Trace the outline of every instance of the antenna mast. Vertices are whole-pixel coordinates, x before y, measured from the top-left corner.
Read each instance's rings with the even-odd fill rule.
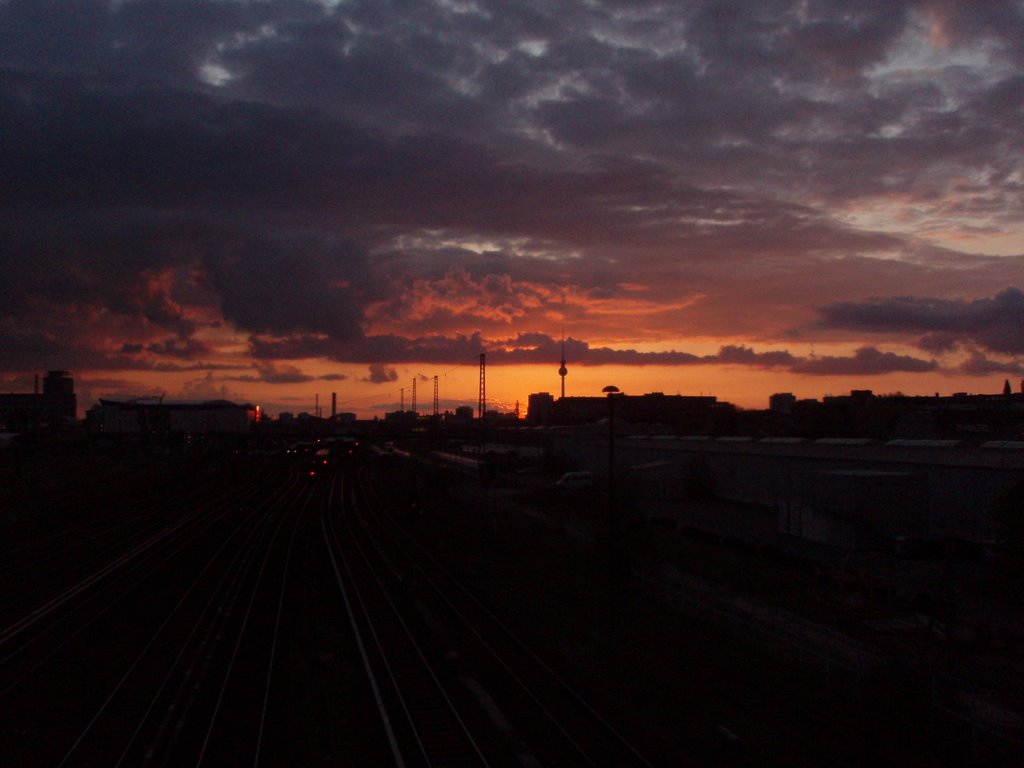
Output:
[[[478,418],[483,421],[486,411],[486,395],[485,372],[485,353],[481,353],[479,357],[480,374],[479,391]]]

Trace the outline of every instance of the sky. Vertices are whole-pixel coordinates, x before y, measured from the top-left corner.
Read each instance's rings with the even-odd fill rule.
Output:
[[[858,389],[913,394],[998,391],[1024,376],[1024,2],[1003,0],[760,1],[346,0],[0,0],[0,391],[31,391],[34,375],[56,368],[73,373],[81,411],[105,395],[258,402],[268,413],[311,411],[337,393],[338,408],[368,417],[411,404],[415,380],[420,412],[431,410],[436,375],[441,409],[478,402],[479,355],[486,352],[488,409],[509,410],[537,390],[556,393],[564,337],[567,395],[597,395],[609,383],[628,393],[709,394],[746,408],[765,408],[773,391],[814,398]]]

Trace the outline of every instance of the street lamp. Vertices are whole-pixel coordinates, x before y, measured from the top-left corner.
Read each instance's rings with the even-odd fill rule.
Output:
[[[606,393],[609,407],[608,422],[609,426],[608,437],[608,491],[607,524],[608,548],[611,568],[614,572],[615,562],[615,503],[614,499],[615,487],[614,471],[615,467],[614,450],[615,434],[614,417],[616,397],[620,395],[620,389],[612,384],[603,388],[602,392]]]
[[[614,474],[614,417],[615,395],[619,394],[620,390],[615,385],[608,385],[603,388],[602,392],[607,393],[607,397],[609,408],[609,486],[611,490],[611,484]]]

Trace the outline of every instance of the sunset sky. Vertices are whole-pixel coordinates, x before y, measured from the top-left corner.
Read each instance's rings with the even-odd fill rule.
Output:
[[[912,394],[998,391],[1024,374],[1024,2],[1007,0],[736,2],[413,0],[158,0],[0,0],[0,391],[31,391],[33,375],[53,368],[72,371],[82,412],[101,396],[152,395],[256,402],[271,413],[312,411],[315,397],[366,417],[396,409],[417,379],[419,411],[430,410],[436,374],[443,409],[477,402],[478,354],[487,352],[489,409],[509,409],[535,391],[559,392],[560,338],[565,337],[568,395],[596,395],[608,383],[628,393],[712,394],[743,407],[764,408],[772,391],[813,398],[860,388]]]

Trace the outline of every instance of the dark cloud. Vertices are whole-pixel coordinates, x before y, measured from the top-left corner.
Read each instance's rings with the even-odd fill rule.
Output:
[[[398,375],[396,370],[383,364],[374,363],[369,366],[369,374],[364,380],[372,384],[387,383],[397,381]]]
[[[469,360],[486,347],[492,363],[549,362],[562,352],[550,331],[564,326],[578,337],[714,338],[726,343],[716,355],[612,349],[569,338],[565,352],[581,365],[726,364],[816,372],[824,368],[926,370],[927,362],[885,353],[803,360],[784,350],[756,352],[799,325],[804,339],[884,333],[938,355],[969,348],[1018,356],[1024,297],[1012,285],[1022,260],[971,255],[1012,239],[1024,226],[1022,203],[1024,15],[1015,1],[861,0],[854,2],[550,3],[394,4],[357,0],[328,7],[306,1],[133,3],[14,0],[0,4],[0,182],[0,340],[2,367],[167,370],[174,365],[230,368],[203,330],[217,326],[248,337],[259,365],[305,357],[372,365]],[[910,285],[919,297],[868,299],[881,285]],[[281,368],[257,374],[259,381],[304,374]],[[808,325],[820,303],[822,324]]]
[[[212,372],[208,372],[205,377],[186,381],[183,385],[180,396],[186,399],[199,400],[227,400],[237,402],[246,402],[244,395],[232,390],[220,379],[214,376]]]
[[[926,333],[922,348],[949,349],[957,341],[966,341],[991,351],[1012,354],[1024,352],[1024,293],[1016,288],[1008,288],[994,296],[970,301],[911,297],[878,298],[860,302],[845,302],[821,307],[822,324],[827,327],[885,333]]]
[[[223,316],[242,330],[263,333],[285,334],[299,332],[321,332],[337,340],[362,335],[359,293],[352,283],[364,287],[362,255],[344,244],[325,251],[323,244],[313,240],[288,243],[271,240],[254,241],[247,239],[237,244],[228,244],[208,254],[204,262],[207,277],[221,298]]]
[[[5,327],[11,325],[0,321],[0,347],[3,351],[3,366],[13,370],[30,370],[42,368],[61,368],[58,362],[66,352],[59,340],[39,331],[28,329]]]
[[[380,378],[385,372],[388,376],[395,371],[386,364],[397,362],[445,363],[455,361],[459,363],[472,362],[484,349],[480,334],[472,336],[406,338],[393,335],[372,336],[354,340],[337,340],[319,336],[297,336],[273,339],[257,336],[249,337],[250,349],[254,358],[272,360],[281,359],[321,358],[344,362],[370,363],[375,366],[371,371],[371,380],[385,381],[394,379]]]
[[[873,347],[861,347],[850,357],[824,356],[810,358],[799,361],[789,368],[794,372],[815,375],[848,375],[852,376],[875,375],[898,372],[919,373],[937,370],[939,366],[935,360],[925,360],[889,352],[883,352]]]
[[[1024,375],[1024,360],[999,360],[991,359],[975,349],[968,358],[962,362],[958,368],[959,372],[974,376],[984,376],[992,374],[1016,375]]]
[[[275,364],[268,362],[256,364],[257,375],[223,377],[225,381],[248,382],[258,382],[272,384],[294,384],[305,383],[318,380],[331,382],[346,381],[349,377],[343,374],[330,374],[315,376],[303,373],[298,367],[286,364]]]
[[[485,353],[488,364],[499,365],[550,363],[560,358],[560,342],[540,334],[530,334],[530,344],[524,344],[521,338],[487,341],[478,333],[469,336],[459,335],[451,337],[434,336],[411,339],[392,335],[367,337],[351,343],[341,343],[320,337],[293,337],[284,339],[250,338],[253,357],[271,359],[293,359],[319,357],[341,361],[367,362],[376,365],[377,378],[382,370],[394,371],[383,367],[386,362],[410,362],[461,365],[475,363],[480,353]],[[591,347],[588,343],[570,338],[565,340],[565,354],[574,364],[585,365],[619,364],[626,365],[652,365],[689,364],[702,361],[698,356],[681,352],[642,352]]]
[[[75,381],[76,387],[82,387],[94,390],[107,390],[114,391],[130,389],[134,386],[137,389],[141,388],[139,384],[122,378],[111,378],[89,377],[84,379],[78,377]]]
[[[716,357],[719,362],[730,364],[742,364],[763,367],[787,367],[793,365],[797,359],[787,351],[774,351],[758,353],[749,348],[740,346],[723,346]]]
[[[175,337],[161,342],[152,343],[146,346],[146,350],[156,355],[175,357],[186,359],[193,359],[205,356],[209,356],[213,349],[212,345],[207,342],[190,338],[183,341]]]
[[[132,363],[122,360],[110,360],[107,365],[98,367],[114,370],[123,369],[132,369],[142,371],[153,371],[171,373],[176,373],[196,371],[212,372],[217,371],[233,371],[243,369],[250,366],[227,363],[219,363],[204,361],[191,364],[180,364],[156,362],[138,361]]]
[[[917,341],[917,346],[921,349],[934,354],[938,354],[947,353],[955,350],[959,347],[960,339],[957,334],[949,332],[937,332],[926,334]]]
[[[259,374],[259,380],[273,384],[287,384],[304,383],[314,380],[314,377],[303,373],[298,368],[288,365],[277,365],[265,364],[256,366]]]
[[[384,361],[448,365],[474,365],[481,351],[485,353],[487,364],[499,366],[529,364],[555,365],[561,358],[563,342],[543,334],[531,333],[507,339],[486,340],[479,336],[435,337],[412,339],[397,337],[369,337],[356,344],[336,345],[328,339],[307,337],[272,340],[255,337],[249,339],[254,356],[271,359],[322,357],[332,359],[370,363],[371,375],[367,380],[378,383],[398,380],[398,373]],[[742,346],[723,346],[715,355],[697,355],[682,351],[652,352],[591,346],[587,342],[569,337],[564,342],[565,358],[570,366],[598,366],[603,365],[644,366],[737,365],[755,368],[783,370],[810,375],[874,375],[897,372],[920,373],[940,370],[937,362],[879,350],[873,347],[861,347],[851,356],[798,357],[785,350],[761,352]]]

